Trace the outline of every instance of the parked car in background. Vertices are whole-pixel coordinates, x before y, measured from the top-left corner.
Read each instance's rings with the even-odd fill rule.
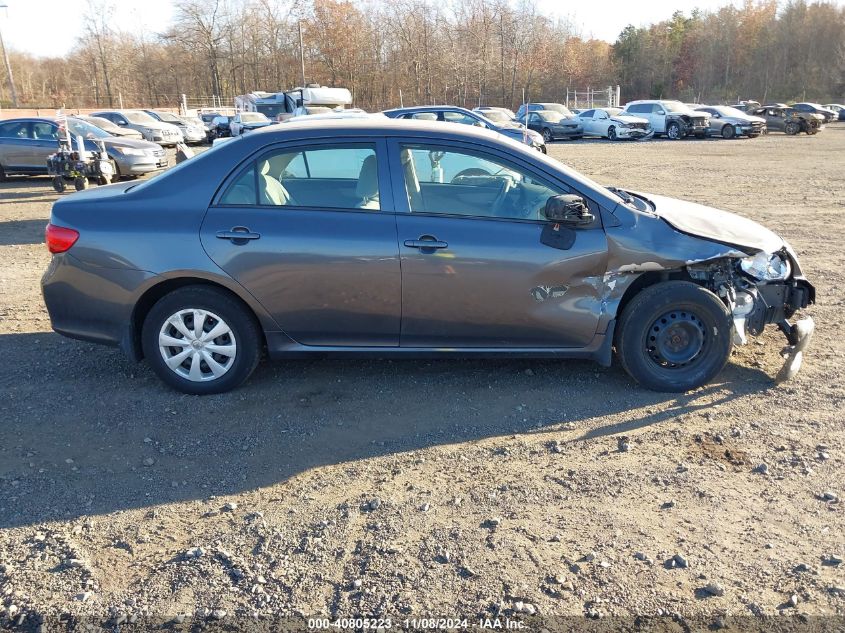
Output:
[[[644,139],[653,135],[648,119],[624,114],[621,108],[597,108],[583,111],[576,116],[581,123],[585,136],[597,136],[611,140],[626,139]]]
[[[495,106],[479,106],[475,108],[474,107],[473,111],[479,112],[487,116],[493,120],[499,120],[489,117],[489,113],[494,112],[499,112],[506,116],[510,120],[514,120],[516,117],[515,113],[511,110],[507,108]]]
[[[371,118],[302,121],[255,131],[203,153],[156,178],[132,186],[118,184],[62,198],[53,205],[45,241],[53,257],[40,283],[53,330],[69,337],[120,347],[132,360],[144,359],[165,384],[189,394],[219,393],[239,386],[252,374],[265,350],[271,360],[305,355],[482,357],[497,355],[590,359],[609,366],[614,348],[622,367],[645,388],[683,393],[713,380],[727,363],[734,347],[777,323],[790,345],[781,380],[797,372],[814,327],[811,318],[788,322],[815,299],[814,286],[805,278],[795,252],[781,237],[745,217],[680,200],[605,187],[503,135],[473,126]]]
[[[252,130],[270,125],[274,122],[261,112],[239,112],[230,120],[230,131],[232,136],[235,137]]]
[[[748,114],[738,109],[726,106],[702,106],[697,109],[710,115],[709,133],[726,139],[730,139],[739,136],[756,137],[766,132],[766,120],[761,117]]]
[[[0,180],[4,175],[15,174],[39,175],[48,173],[47,158],[57,151],[59,138],[66,136],[58,119],[51,117],[32,117],[0,121]],[[117,169],[116,176],[136,176],[166,168],[168,161],[165,150],[159,145],[142,140],[112,136],[100,128],[92,125],[81,119],[69,117],[66,122],[76,150],[76,136],[82,136],[87,151],[97,151],[95,140],[103,141],[109,158],[113,160]]]
[[[762,117],[766,122],[767,132],[776,131],[783,132],[788,135],[794,135],[804,132],[809,135],[817,134],[824,122],[824,117],[818,114],[801,112],[781,103],[776,104],[769,104],[756,110],[753,115]]]
[[[523,104],[519,107],[515,117],[516,120],[524,123],[525,113],[541,111],[554,111],[559,113],[565,118],[573,118],[575,114],[571,111],[563,104],[551,102],[544,102],[542,103],[531,103]]]
[[[693,135],[699,138],[705,138],[708,133],[710,115],[692,110],[687,106],[679,101],[673,100],[639,100],[626,103],[623,114],[644,118],[648,120],[655,135],[665,135],[668,139],[676,140]]]
[[[476,112],[496,123],[503,124],[514,123],[514,117],[512,112],[503,108],[497,108],[487,107],[486,109],[476,108],[471,111]]]
[[[817,103],[807,102],[802,102],[800,103],[796,103],[791,107],[799,112],[821,115],[824,119],[824,123],[828,123],[838,119],[838,113]]]
[[[835,112],[837,115],[837,120],[841,121],[845,120],[845,105],[839,104],[825,104],[824,107]]]
[[[151,110],[143,110],[148,114],[160,122],[167,123],[175,126],[181,131],[185,143],[191,144],[206,142],[207,136],[203,126],[194,122],[189,122],[185,119],[171,112]]]
[[[498,123],[491,120],[479,113],[455,106],[418,106],[387,110],[381,113],[390,118],[438,121],[464,124],[491,130],[527,145],[544,153],[547,151],[545,142],[541,134],[527,129],[515,122]]]
[[[580,139],[583,135],[583,129],[579,120],[574,117],[564,117],[560,112],[543,110],[539,111],[532,111],[527,114],[527,128],[541,134],[545,143],[549,143],[558,139]]]
[[[145,140],[158,143],[164,146],[173,146],[184,141],[184,137],[178,127],[157,120],[142,110],[105,110],[91,114],[95,116],[108,119],[118,126],[136,130],[142,134]]]
[[[743,100],[736,103],[731,104],[727,104],[729,108],[732,107],[749,114],[751,114],[763,106],[760,102],[753,100]]]
[[[130,138],[138,140],[143,140],[143,134],[134,129],[118,126],[111,121],[105,118],[87,115],[75,115],[75,118],[84,121],[101,129],[108,133],[109,135],[117,137]]]
[[[230,125],[235,115],[227,115],[217,114],[212,120],[210,125],[212,129],[211,133],[214,138],[222,138],[231,137],[231,132]]]

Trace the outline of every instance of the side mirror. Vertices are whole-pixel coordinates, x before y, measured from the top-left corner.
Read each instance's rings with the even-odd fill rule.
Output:
[[[659,110],[655,113],[659,115],[664,115],[666,114],[664,110]]]
[[[126,120],[120,119],[116,123],[120,126],[126,126],[127,124]]]
[[[544,215],[548,220],[568,226],[573,227],[590,225],[595,219],[595,216],[590,212],[585,200],[579,196],[570,194],[563,194],[550,197],[547,201],[544,210]]]
[[[477,127],[486,128],[487,126],[481,121],[476,121],[472,124]]]

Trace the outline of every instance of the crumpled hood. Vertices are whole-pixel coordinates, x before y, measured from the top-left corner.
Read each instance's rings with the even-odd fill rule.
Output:
[[[645,198],[653,202],[656,208],[655,213],[675,228],[684,233],[735,246],[751,251],[776,252],[784,247],[784,240],[779,236],[765,227],[754,221],[732,213],[694,203],[666,197],[648,194],[640,194]]]

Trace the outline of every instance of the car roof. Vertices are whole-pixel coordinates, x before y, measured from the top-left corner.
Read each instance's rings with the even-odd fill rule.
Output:
[[[431,105],[427,106],[414,106],[395,108],[382,111],[385,113],[407,113],[420,111],[422,112],[455,110],[465,112],[471,112],[469,109],[457,106],[447,105]]]

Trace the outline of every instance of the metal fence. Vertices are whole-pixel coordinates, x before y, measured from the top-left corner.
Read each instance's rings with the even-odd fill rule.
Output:
[[[567,88],[565,105],[569,108],[576,108],[589,109],[597,107],[620,107],[620,85],[597,88],[588,87],[582,90],[570,88]]]

